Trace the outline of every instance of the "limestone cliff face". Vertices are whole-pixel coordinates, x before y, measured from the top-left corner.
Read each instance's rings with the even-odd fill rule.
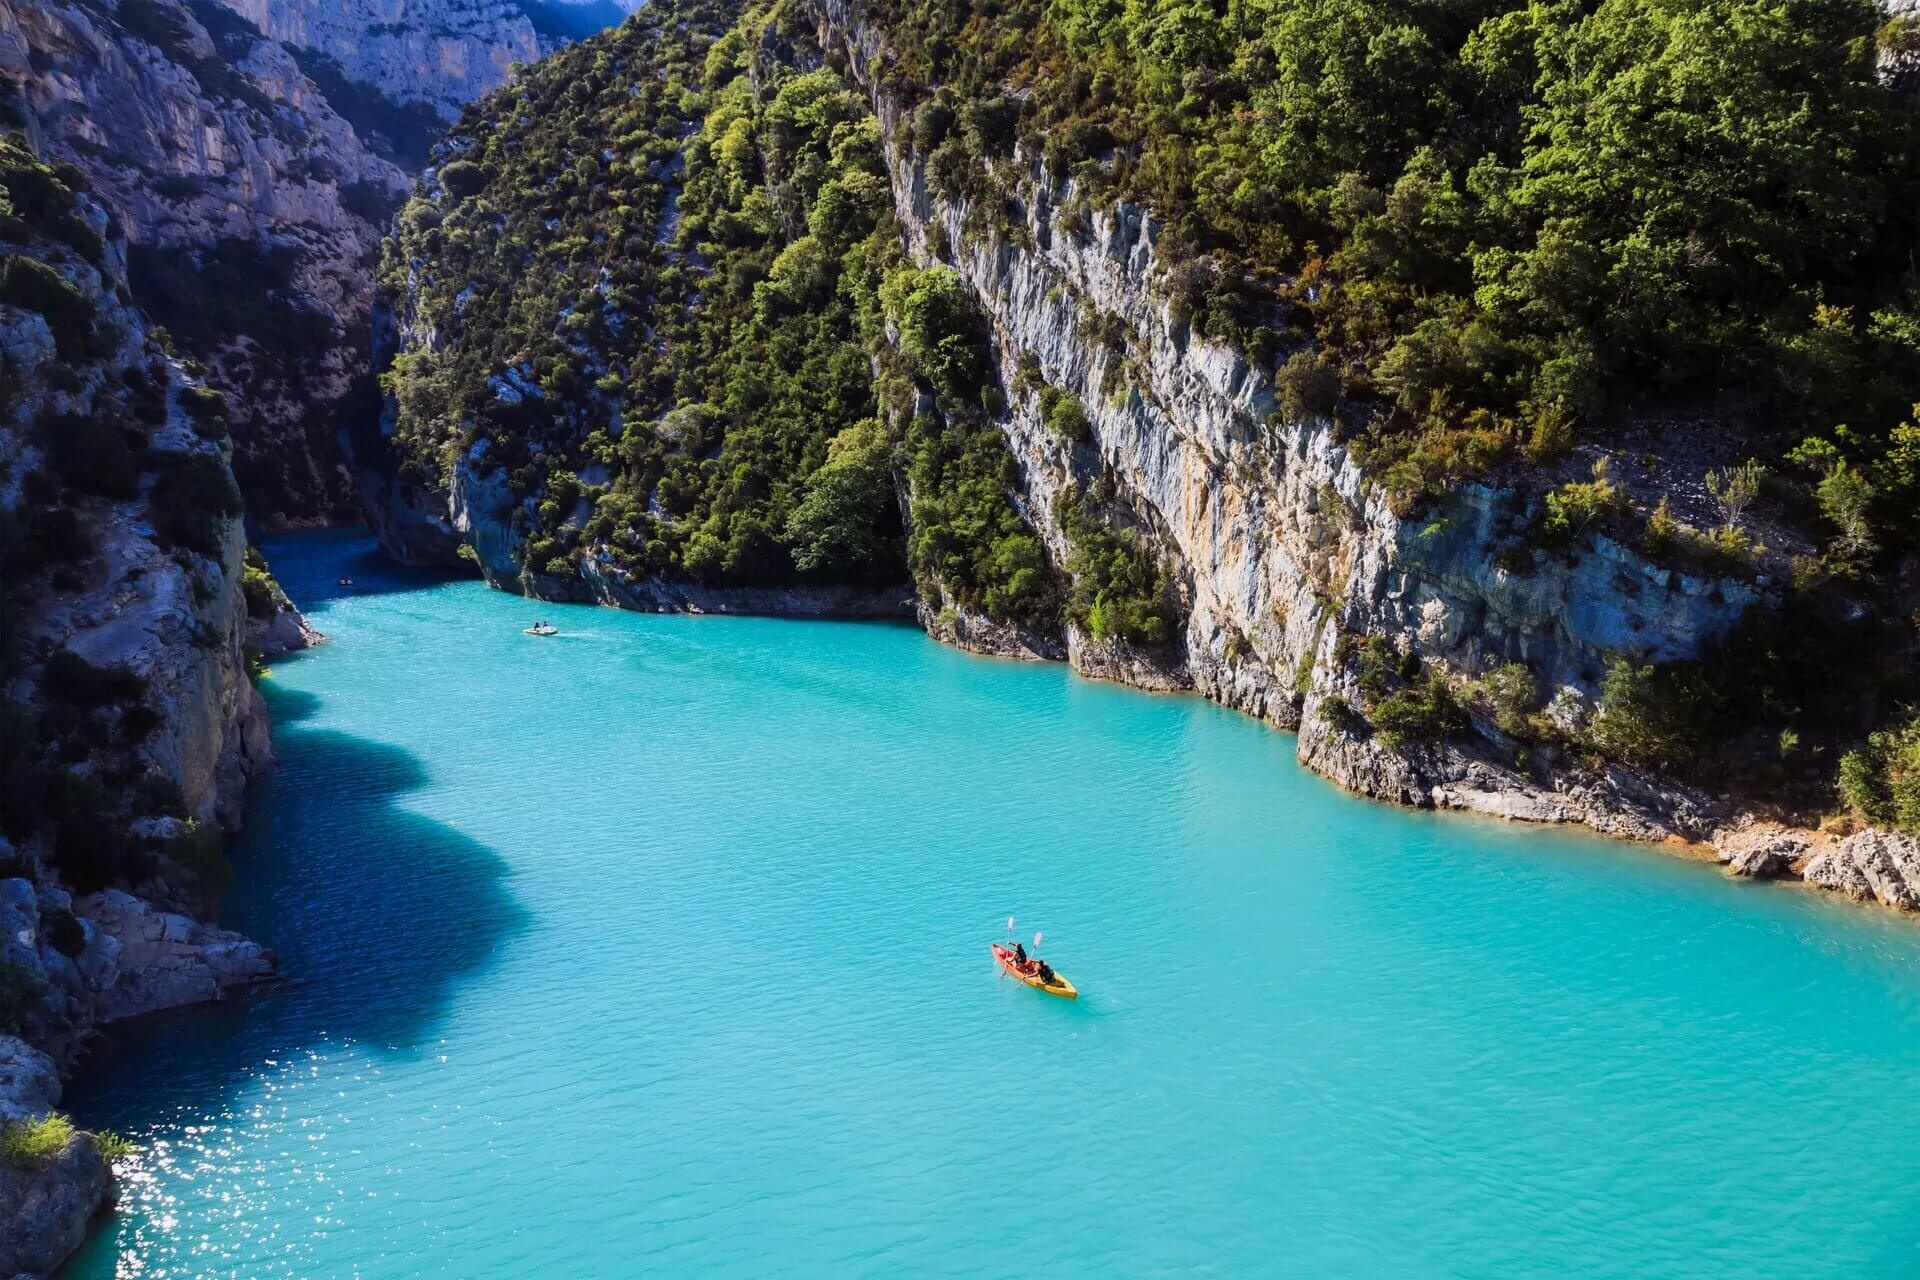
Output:
[[[334,61],[348,79],[371,87],[391,100],[428,106],[450,122],[466,103],[505,83],[514,63],[531,63],[562,43],[604,26],[639,8],[639,0],[219,0],[276,42],[321,53]]]
[[[1592,536],[1564,555],[1532,554],[1515,564],[1516,498],[1489,485],[1468,486],[1438,511],[1402,520],[1338,442],[1333,422],[1281,413],[1271,369],[1196,336],[1165,300],[1157,227],[1146,211],[1126,204],[1063,217],[1078,193],[1032,161],[1020,186],[1024,236],[968,230],[1001,221],[933,196],[896,104],[877,89],[872,95],[888,144],[895,203],[915,258],[930,264],[937,240],[987,313],[1003,372],[1032,360],[1047,384],[1079,394],[1093,423],[1094,449],[1070,449],[1042,427],[1037,396],[1015,396],[1004,429],[1021,466],[1025,508],[1061,560],[1067,543],[1051,514],[1058,492],[1105,469],[1178,572],[1189,615],[1183,642],[1173,654],[1134,653],[1069,632],[1069,660],[1084,671],[1157,687],[1190,685],[1202,694],[1300,732],[1301,760],[1356,791],[1409,803],[1477,809],[1525,818],[1584,821],[1629,835],[1704,834],[1714,815],[1699,797],[1615,770],[1520,775],[1491,726],[1478,742],[1400,751],[1340,728],[1317,711],[1327,699],[1352,697],[1352,678],[1334,658],[1340,636],[1383,636],[1442,669],[1469,677],[1507,660],[1527,663],[1547,691],[1565,689],[1572,705],[1591,704],[1609,652],[1657,662],[1695,656],[1761,597],[1755,586],[1661,569],[1605,536]],[[886,44],[845,0],[817,0],[823,44],[843,47],[856,78],[871,87]],[[1126,338],[1120,346],[1091,331],[1097,321],[1108,336],[1117,321]]]
[[[0,557],[0,745],[6,793],[0,822],[0,1033],[16,1033],[58,1062],[70,1061],[100,1022],[207,999],[273,975],[274,956],[256,943],[193,919],[219,885],[220,829],[238,827],[245,782],[273,765],[265,708],[247,672],[246,543],[220,396],[165,350],[128,291],[126,247],[105,204],[72,188],[73,172],[42,164],[32,134],[0,136],[0,173],[10,194],[36,193],[10,223],[0,283]],[[0,1270],[52,1271],[109,1193],[105,1168],[82,1139],[37,1172],[0,1174]],[[37,1054],[0,1035],[0,1114],[8,1082],[47,1075]],[[24,1115],[49,1109],[57,1096],[36,1084]]]
[[[0,686],[7,712],[9,808],[0,848],[4,964],[32,976],[44,999],[25,1021],[35,1040],[61,1051],[73,1047],[93,1022],[183,1001],[187,987],[169,988],[166,959],[135,944],[166,932],[196,964],[240,981],[268,972],[272,961],[259,947],[188,921],[154,932],[155,907],[122,892],[94,893],[77,901],[67,888],[78,877],[92,890],[116,881],[169,905],[189,906],[205,896],[204,869],[188,864],[188,834],[238,826],[245,782],[273,764],[266,714],[243,655],[248,614],[242,578],[246,546],[217,397],[163,352],[141,313],[127,302],[125,251],[97,200],[73,195],[75,220],[61,225],[73,244],[38,235],[10,249],[44,284],[40,308],[0,303],[0,346],[11,391],[0,411],[0,508],[8,528]],[[198,983],[202,999],[225,984]]]
[[[1610,660],[1668,664],[1706,657],[1750,611],[1778,605],[1765,576],[1680,570],[1595,527],[1547,547],[1536,536],[1544,492],[1568,476],[1515,469],[1467,486],[1411,515],[1398,510],[1342,443],[1346,405],[1321,413],[1286,409],[1273,362],[1200,337],[1172,302],[1171,265],[1153,216],[1135,205],[1101,205],[1030,157],[1016,160],[1014,199],[983,210],[935,194],[900,107],[883,89],[884,40],[846,0],[811,0],[822,47],[867,90],[882,128],[892,200],[909,255],[924,267],[943,260],[960,275],[986,318],[1002,395],[985,397],[1019,467],[1010,501],[1038,532],[1056,569],[1074,572],[1067,520],[1078,503],[1097,500],[1118,526],[1143,535],[1173,579],[1182,625],[1172,643],[1146,648],[1065,627],[1027,631],[969,613],[934,584],[915,610],[932,635],[975,651],[1069,660],[1080,672],[1154,689],[1189,689],[1297,732],[1300,760],[1348,789],[1382,799],[1538,821],[1575,822],[1631,838],[1707,840],[1730,820],[1729,802],[1656,773],[1597,761],[1587,744]],[[801,610],[813,603],[773,597],[716,601],[668,582],[622,580],[587,547],[575,578],[526,572],[518,530],[535,511],[530,497],[516,510],[500,469],[473,453],[420,457],[413,477],[378,477],[385,500],[375,514],[384,544],[405,559],[474,559],[490,583],[505,589],[640,608]],[[1874,835],[1824,858],[1760,858],[1774,873],[1899,906],[1915,900],[1912,848]],[[1392,654],[1402,691],[1417,677],[1453,691],[1446,722],[1394,733],[1357,651]],[[390,335],[396,349],[436,351],[449,316],[429,314],[415,286],[437,268],[429,253],[403,262]],[[1531,722],[1495,714],[1482,682],[1514,663],[1533,687]],[[1041,388],[1070,392],[1086,408],[1090,439],[1070,443],[1043,423]],[[521,368],[507,367],[488,382],[500,399],[540,394]],[[938,414],[938,397],[921,391],[916,415]],[[908,523],[907,474],[895,473]]]
[[[506,82],[512,64],[533,62],[541,53],[538,35],[522,6],[510,0],[221,0],[271,40],[321,52],[336,61],[348,78],[374,87],[394,101],[426,104],[450,121],[467,102]]]
[[[505,82],[512,68],[632,11],[634,0],[213,0],[195,7],[178,0],[0,0],[0,72],[20,84],[50,152],[82,169],[125,228],[135,259],[131,283],[138,300],[184,352],[207,364],[212,384],[232,393],[237,476],[247,497],[250,521],[264,527],[360,518],[340,440],[379,412],[370,372],[369,322],[379,235],[407,185],[402,168],[465,103]]]
[[[18,83],[48,152],[79,167],[124,231],[134,259],[129,282],[140,304],[171,331],[178,349],[206,363],[212,384],[231,393],[238,474],[255,521],[266,525],[352,515],[351,484],[336,438],[345,417],[374,402],[368,377],[368,325],[379,225],[406,185],[401,171],[368,151],[286,49],[236,19],[211,32],[178,0],[141,0],[115,6],[51,0],[0,0],[0,71]]]

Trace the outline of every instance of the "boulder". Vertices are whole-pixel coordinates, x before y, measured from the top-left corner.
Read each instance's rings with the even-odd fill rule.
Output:
[[[1797,864],[1807,855],[1810,843],[1805,833],[1781,828],[1757,826],[1735,829],[1725,829],[1715,834],[1714,845],[1716,855],[1732,874],[1755,879],[1771,879],[1790,875]]]
[[[1801,872],[1805,881],[1861,901],[1873,901],[1903,910],[1920,910],[1920,841],[1910,835],[1871,828],[1848,837],[1811,858]]]

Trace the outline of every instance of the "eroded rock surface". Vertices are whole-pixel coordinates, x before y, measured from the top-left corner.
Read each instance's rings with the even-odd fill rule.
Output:
[[[1706,796],[1627,771],[1570,769],[1549,757],[1522,772],[1499,737],[1407,749],[1339,729],[1317,713],[1327,700],[1352,698],[1352,678],[1336,658],[1340,636],[1379,636],[1447,673],[1473,678],[1506,661],[1525,662],[1542,686],[1592,704],[1610,653],[1656,662],[1696,656],[1763,598],[1761,588],[1740,580],[1699,578],[1657,566],[1604,535],[1591,535],[1565,555],[1512,555],[1519,511],[1512,495],[1490,484],[1468,485],[1437,512],[1402,520],[1338,442],[1333,422],[1281,413],[1272,368],[1196,335],[1163,296],[1158,224],[1143,209],[1125,204],[1080,211],[1080,192],[1031,158],[1020,186],[1023,235],[1009,238],[964,202],[935,196],[901,110],[872,73],[887,57],[884,38],[843,0],[817,0],[823,44],[843,48],[856,79],[868,87],[887,142],[895,207],[916,260],[931,265],[936,242],[985,310],[1002,373],[1025,364],[1048,385],[1077,394],[1092,422],[1093,449],[1066,445],[1044,427],[1038,394],[1013,394],[1002,427],[1021,469],[1019,501],[1059,564],[1067,559],[1067,538],[1054,516],[1057,496],[1105,472],[1177,573],[1188,619],[1181,642],[1163,652],[1135,652],[1069,634],[1068,657],[1080,671],[1150,688],[1189,688],[1299,733],[1300,760],[1353,791],[1403,803],[1460,807],[1527,820],[1584,822],[1605,831],[1645,838],[1704,837],[1723,816]],[[1094,334],[1093,324],[1128,335],[1123,346]]]
[[[1906,834],[1870,829],[1845,838],[1813,855],[1801,871],[1806,882],[1861,901],[1870,901],[1909,911],[1920,910],[1920,840]]]
[[[132,246],[129,284],[138,303],[170,331],[179,348],[206,363],[213,385],[230,393],[236,469],[255,521],[265,526],[353,516],[351,481],[336,437],[355,413],[375,411],[368,361],[373,259],[381,225],[403,192],[406,178],[395,165],[369,152],[288,50],[237,18],[212,32],[179,0],[150,0],[114,7],[71,0],[0,0],[0,71],[18,83],[43,149],[84,172]]]

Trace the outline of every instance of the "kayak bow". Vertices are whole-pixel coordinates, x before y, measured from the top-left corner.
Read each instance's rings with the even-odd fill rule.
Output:
[[[1062,975],[1055,971],[1050,982],[1041,979],[1037,966],[1030,960],[1027,968],[1022,968],[1016,960],[1012,950],[1000,944],[991,944],[991,949],[997,962],[1005,972],[1027,985],[1048,994],[1067,999],[1077,999],[1077,988]]]

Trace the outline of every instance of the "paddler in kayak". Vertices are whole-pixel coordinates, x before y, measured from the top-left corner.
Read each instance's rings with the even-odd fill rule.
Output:
[[[1022,972],[1036,976],[1044,983],[1050,985],[1054,983],[1056,975],[1046,962],[1035,957],[1029,957],[1022,942],[1015,942],[1013,959],[1015,964]]]
[[[1013,921],[1009,918],[1007,943],[995,943],[991,945],[992,952],[1003,973],[1016,978],[1025,984],[1053,995],[1069,999],[1077,998],[1077,989],[1043,960],[1027,952],[1024,943],[1014,941],[1011,936]],[[1036,934],[1035,943],[1037,949],[1042,935]]]

